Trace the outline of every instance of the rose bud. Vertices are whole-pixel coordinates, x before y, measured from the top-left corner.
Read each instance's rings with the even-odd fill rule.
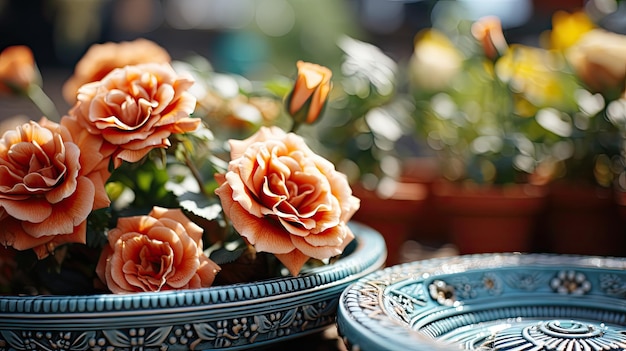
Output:
[[[303,123],[311,124],[317,121],[325,107],[332,85],[331,78],[332,72],[326,67],[311,63],[298,61],[297,66],[298,73],[296,81],[292,90],[286,98],[286,102],[287,110],[294,120],[294,131],[297,126]]]
[[[471,32],[475,39],[479,41],[483,48],[485,56],[492,60],[495,60],[501,56],[507,49],[508,45],[504,36],[500,19],[494,16],[488,16],[480,19],[474,23],[471,28]]]

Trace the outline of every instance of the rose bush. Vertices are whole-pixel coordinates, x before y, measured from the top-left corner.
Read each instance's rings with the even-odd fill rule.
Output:
[[[207,287],[211,286],[220,267],[204,255],[202,237],[203,229],[187,218],[180,209],[168,209],[156,207],[148,215],[120,218],[116,227],[109,231],[107,237],[109,243],[103,250],[96,268],[97,275],[113,293],[160,291],[180,289]]]
[[[0,141],[0,242],[16,264],[8,266],[0,261],[0,290],[32,294],[109,292],[116,293],[145,292],[210,287],[222,267],[249,267],[255,274],[229,275],[220,282],[241,282],[286,274],[277,260],[281,261],[294,277],[310,258],[325,260],[340,255],[354,237],[347,223],[361,203],[353,196],[346,176],[336,171],[332,163],[313,152],[295,131],[299,125],[317,121],[330,95],[332,72],[326,67],[301,61],[297,63],[298,74],[292,87],[282,83],[261,88],[233,78],[251,90],[239,89],[228,99],[207,105],[218,91],[215,82],[225,82],[222,74],[214,82],[179,62],[153,62],[171,60],[155,43],[140,40],[135,42],[98,44],[90,48],[63,89],[73,106],[55,122],[45,117],[39,122],[30,121],[6,132]],[[249,118],[252,105],[265,125],[291,114],[292,133],[251,123],[220,128],[230,113],[240,113]],[[44,105],[36,103],[40,95],[28,96],[41,110]],[[37,84],[28,83],[28,92],[37,92]],[[5,267],[15,267],[15,272],[9,275]],[[246,140],[231,140],[235,135]]]
[[[163,48],[157,44],[147,39],[139,38],[139,39],[117,43],[113,42],[92,45],[75,66],[73,75],[67,80],[63,86],[62,91],[64,99],[71,105],[75,104],[78,90],[83,84],[101,80],[110,72],[116,68],[122,68],[128,65],[135,65],[145,63],[169,63],[171,60],[169,53]]]
[[[86,219],[92,211],[110,205],[104,186],[108,174],[107,167],[108,161],[99,151],[102,140],[84,132],[74,124],[60,125],[43,118],[39,123],[32,121],[4,133],[0,142],[0,225],[3,229],[0,233],[0,243],[5,246],[11,246],[19,250],[33,249],[39,258],[45,257],[61,244],[71,242],[85,243]]]
[[[75,119],[92,134],[101,135],[105,142],[102,149],[105,154],[113,153],[112,157],[116,168],[120,166],[122,161],[137,162],[151,150],[160,147],[165,148],[170,145],[168,138],[172,133],[183,133],[195,130],[201,122],[199,119],[189,117],[195,108],[196,98],[186,91],[194,83],[191,77],[179,76],[169,64],[153,64],[148,63],[116,69],[107,74],[102,80],[83,85],[78,91],[77,102],[69,112],[69,116]]]
[[[313,152],[300,136],[285,132],[276,127],[263,127],[254,135],[244,140],[230,140],[231,160],[226,174],[217,174],[216,179],[221,185],[216,191],[226,215],[230,218],[235,229],[259,251],[273,253],[288,269],[294,277],[309,258],[325,259],[338,255],[354,237],[346,223],[361,205],[359,199],[353,196],[345,175],[336,171],[333,164]]]

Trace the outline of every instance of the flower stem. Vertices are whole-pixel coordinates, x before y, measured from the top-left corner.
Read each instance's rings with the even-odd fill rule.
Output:
[[[38,84],[31,84],[26,91],[27,96],[43,114],[46,117],[51,120],[58,122],[60,121],[60,116],[56,107],[54,103]]]
[[[301,123],[300,123],[294,119],[292,120],[295,122],[293,122],[290,132],[292,133],[296,133],[297,129],[300,127]]]
[[[206,190],[204,186],[204,182],[202,177],[199,171],[191,159],[189,149],[188,151],[186,147],[185,150],[184,155],[184,161],[186,165],[190,171],[193,177],[196,181],[198,184],[200,191],[203,195],[207,195]]]

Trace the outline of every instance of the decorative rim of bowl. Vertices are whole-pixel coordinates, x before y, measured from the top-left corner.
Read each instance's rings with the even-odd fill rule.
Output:
[[[386,256],[385,242],[380,234],[371,228],[357,222],[349,222],[349,226],[354,231],[356,244],[354,248],[343,257],[331,264],[306,270],[296,277],[281,277],[247,283],[242,283],[198,289],[122,294],[68,295],[54,295],[22,296],[18,295],[0,296],[0,329],[13,326],[16,320],[26,319],[31,323],[39,318],[49,320],[53,318],[80,317],[108,317],[145,316],[172,311],[179,313],[191,313],[210,310],[237,309],[249,309],[252,301],[256,304],[276,302],[281,304],[288,300],[296,300],[307,294],[342,289],[350,283],[382,267]]]
[[[454,256],[411,262],[385,268],[358,280],[345,289],[340,298],[337,319],[339,332],[347,345],[356,350],[393,350],[405,348],[414,350],[435,351],[459,349],[460,345],[449,339],[465,340],[469,349],[494,350],[476,343],[475,326],[487,325],[494,320],[517,319],[512,313],[520,313],[526,328],[539,328],[528,321],[538,322],[534,314],[541,310],[546,316],[557,311],[562,319],[575,320],[581,316],[606,317],[609,324],[625,325],[626,269],[626,258],[573,255],[548,254],[497,253]],[[488,288],[495,288],[493,284],[486,284],[462,297],[454,294],[466,293],[449,284],[448,280],[461,277],[465,288],[474,289],[473,275],[484,277],[495,272],[516,272],[515,267],[522,267],[526,270],[540,271],[544,269],[552,279],[536,281],[505,282],[511,286],[516,286],[505,300],[501,291],[492,297]],[[586,282],[585,275],[602,274],[609,276],[622,275],[623,290],[615,289],[599,282]],[[559,283],[570,278],[577,288],[570,291],[560,291]],[[549,325],[560,319],[555,316],[555,320],[541,321]],[[452,289],[449,296],[445,293],[448,288]],[[443,294],[433,293],[433,288]]]

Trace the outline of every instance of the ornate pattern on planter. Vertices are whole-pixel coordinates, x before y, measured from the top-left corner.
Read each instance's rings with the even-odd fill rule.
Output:
[[[599,345],[621,345],[617,342],[626,338],[626,303],[623,299],[626,295],[626,258],[614,258],[529,254],[483,254],[419,261],[387,268],[359,280],[343,293],[339,303],[338,322],[339,331],[348,345],[359,350],[391,350],[407,348],[414,350],[438,350],[457,348],[488,350],[501,349],[505,339],[517,335],[537,343],[530,350],[545,350],[539,340],[555,346],[559,341],[548,342],[544,334],[561,341],[559,333],[570,332],[569,342],[582,344],[589,342]],[[585,340],[592,335],[582,333],[583,328],[593,335],[593,341]],[[520,341],[519,348],[509,348],[521,351],[527,349]]]
[[[229,319],[229,318],[207,322],[189,323],[153,328],[135,328],[113,329],[99,331],[77,332],[50,331],[46,332],[22,332],[0,331],[0,345],[9,345],[16,350],[42,350],[47,351],[68,350],[132,350],[136,351],[147,350],[186,350],[223,349],[266,341],[297,334],[309,330],[314,330],[334,322],[337,300],[333,298],[313,304],[285,310],[277,310],[272,312]],[[0,351],[11,349],[0,347]]]
[[[528,325],[506,329],[493,335],[479,350],[500,350],[504,351],[511,350],[519,351],[546,350],[596,350],[617,351],[626,349],[626,335],[600,324],[587,323],[573,320],[551,320],[538,322]]]
[[[240,349],[258,347],[321,330],[334,323],[339,295],[351,283],[380,268],[386,262],[385,246],[381,235],[369,228],[356,223],[350,223],[357,238],[356,243],[343,257],[331,265],[314,268],[296,277],[287,277],[257,282],[192,290],[120,295],[60,296],[0,296],[0,351],[19,350],[69,351],[88,350],[98,351],[121,350],[137,351],[150,350],[172,351],[222,349]]]

